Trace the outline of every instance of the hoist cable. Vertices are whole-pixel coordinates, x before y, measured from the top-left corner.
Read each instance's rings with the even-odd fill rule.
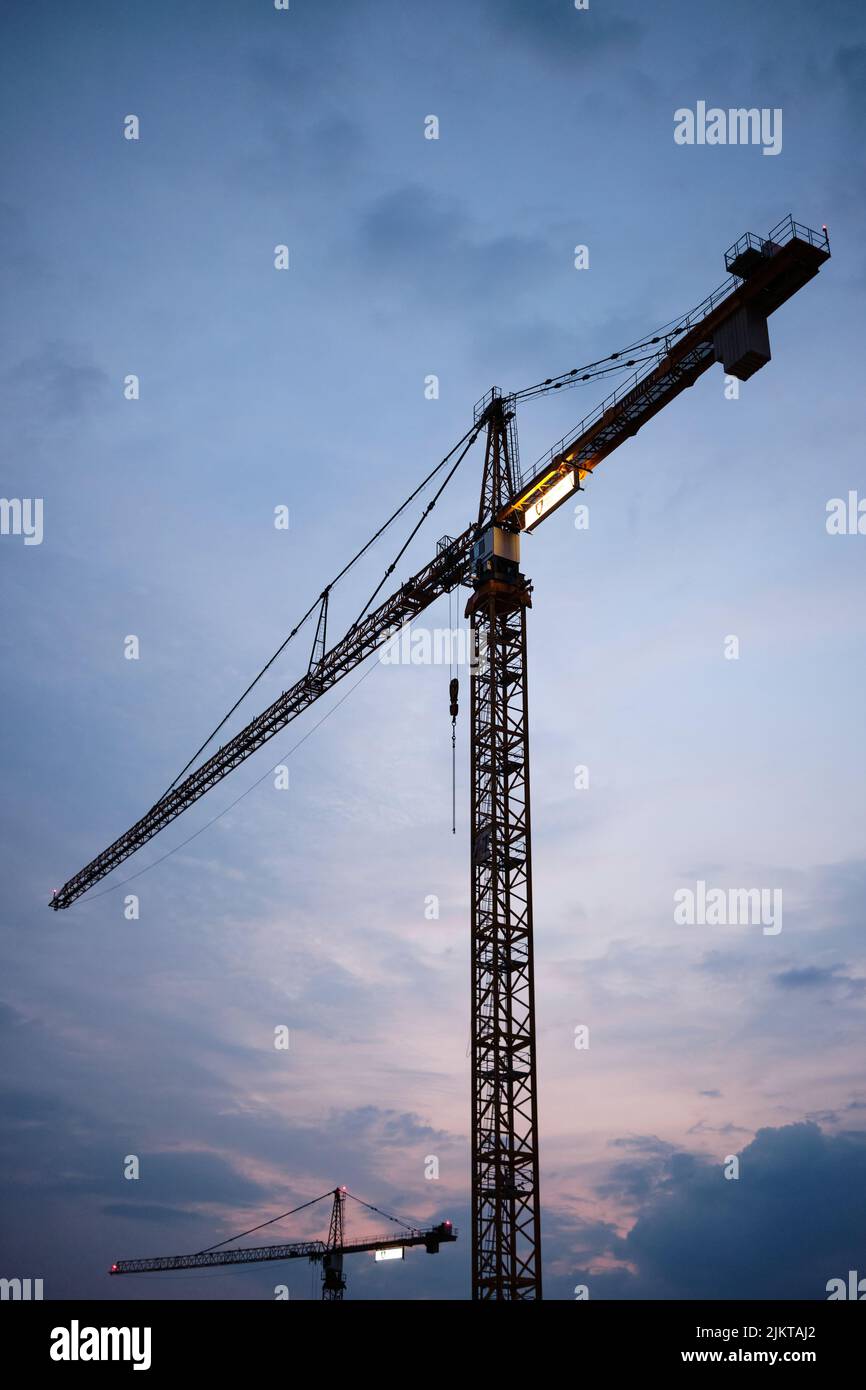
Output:
[[[316,1198],[302,1204],[295,1208],[245,1231],[232,1236],[195,1254],[199,1255],[206,1254],[221,1248],[225,1245],[242,1238],[312,1206],[328,1197],[333,1196],[333,1189]]]
[[[459,442],[468,441],[438,490],[430,501],[393,561],[386,570],[381,580],[362,609],[353,626],[357,628],[375,599],[394,570],[430,513],[434,508],[445,489],[478,436],[483,422],[478,422]],[[451,451],[452,455],[460,443]]]
[[[345,1196],[349,1197],[360,1205],[411,1232],[420,1229],[417,1225],[412,1225],[395,1216],[389,1214],[357,1197],[346,1189],[344,1189]]]
[[[448,462],[469,436],[474,433],[474,426],[456,444],[355,555],[330,582],[255,677],[235,703],[173,780],[156,804],[164,800],[228,721],[243,701],[289,644],[312,614],[329,593]]]

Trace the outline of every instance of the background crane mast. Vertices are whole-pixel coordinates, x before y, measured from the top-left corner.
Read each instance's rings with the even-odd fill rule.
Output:
[[[346,1286],[343,1270],[343,1218],[344,1194],[338,1187],[334,1192],[334,1197],[330,1219],[327,1245],[328,1249],[323,1259],[322,1299],[326,1301],[341,1300]]]
[[[443,468],[450,468],[421,519],[427,516],[477,437],[485,434],[485,457],[478,517],[460,536],[440,539],[434,559],[375,608],[368,606],[333,648],[325,647],[329,593],[371,543],[347,564],[305,616],[319,615],[307,673],[207,759],[182,774],[139,821],[54,893],[50,906],[65,909],[153,837],[441,596],[462,585],[473,590],[466,609],[479,658],[471,684],[472,1145],[473,1298],[531,1300],[542,1295],[541,1277],[534,999],[526,632],[532,587],[520,569],[520,534],[536,527],[569,499],[599,464],[717,361],[727,374],[746,381],[770,360],[768,317],[818,273],[830,254],[827,230],[817,232],[787,216],[764,238],[748,232],[725,253],[727,279],[693,310],[619,352],[504,396],[494,388],[476,407],[473,425],[409,500]],[[518,403],[593,380],[619,375],[634,366],[638,369],[523,476],[517,448],[515,413]]]

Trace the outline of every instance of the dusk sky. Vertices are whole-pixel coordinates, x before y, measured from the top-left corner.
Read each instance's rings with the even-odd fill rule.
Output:
[[[773,360],[729,400],[718,365],[601,465],[587,484],[588,529],[565,507],[522,546],[522,568],[534,583],[529,642],[543,1264],[547,1298],[760,1298],[826,1299],[827,1280],[866,1270],[864,694],[866,534],[828,534],[828,502],[866,494],[863,429],[866,11],[852,0],[654,0],[439,0],[182,0],[4,5],[0,55],[3,498],[44,499],[41,544],[2,534],[2,694],[2,1276],[44,1278],[45,1298],[224,1298],[319,1297],[310,1264],[110,1280],[112,1259],[197,1251],[339,1185],[410,1222],[455,1221],[458,1244],[383,1266],[362,1255],[347,1263],[349,1299],[469,1297],[469,698],[464,670],[457,733],[457,836],[452,835],[448,666],[366,664],[67,912],[48,911],[50,894],[148,810],[333,576],[472,424],[473,404],[492,386],[514,390],[628,346],[697,304],[725,278],[724,251],[746,230],[765,235],[786,214],[831,236],[832,260],[769,321]],[[675,922],[674,894],[695,884],[782,893],[782,930]],[[781,111],[780,146],[677,144],[675,111],[699,104]],[[382,592],[396,588],[476,515],[483,453],[477,444]],[[599,402],[606,386],[591,383],[520,407],[520,460],[529,467]],[[356,617],[420,515],[426,492],[333,592],[328,633],[335,640]],[[308,623],[231,720],[237,730],[305,671],[314,634]],[[261,1236],[289,1241],[327,1233],[327,1203]],[[347,1237],[394,1229],[349,1203]],[[446,597],[417,621],[422,630],[450,626]]]

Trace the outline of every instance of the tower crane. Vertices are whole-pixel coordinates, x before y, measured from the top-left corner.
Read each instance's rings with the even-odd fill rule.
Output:
[[[493,388],[475,407],[472,427],[440,466],[460,452],[425,516],[474,441],[484,435],[485,451],[478,516],[458,537],[442,537],[430,562],[374,608],[368,608],[329,649],[325,642],[329,587],[322,593],[308,672],[209,757],[181,775],[143,817],[54,893],[50,906],[64,910],[147,842],[443,595],[462,585],[472,591],[465,611],[477,650],[485,652],[471,680],[471,812],[470,817],[472,1052],[472,1290],[474,1299],[528,1300],[542,1295],[540,1243],[526,636],[532,586],[520,567],[520,534],[534,530],[579,490],[598,465],[718,361],[736,379],[746,381],[770,360],[768,317],[817,274],[830,255],[828,230],[815,231],[787,216],[765,237],[746,232],[725,254],[726,280],[696,308],[625,350],[508,394]],[[525,472],[520,469],[515,413],[521,402],[636,368],[599,406]]]
[[[111,1264],[110,1275],[153,1273],[288,1260],[305,1258],[322,1266],[322,1301],[342,1300],[347,1286],[342,1264],[346,1255],[366,1252],[384,1256],[399,1257],[405,1248],[424,1246],[428,1254],[438,1254],[440,1245],[455,1242],[458,1233],[449,1220],[424,1230],[404,1225],[404,1234],[391,1238],[370,1237],[345,1242],[343,1231],[343,1210],[346,1197],[352,1195],[342,1186],[303,1205],[308,1208],[328,1196],[333,1195],[327,1242],[315,1240],[255,1247],[223,1248],[230,1240],[196,1254],[119,1260]]]

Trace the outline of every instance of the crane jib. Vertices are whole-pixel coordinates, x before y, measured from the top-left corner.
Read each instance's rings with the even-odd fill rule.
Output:
[[[544,494],[557,485],[570,467],[589,472],[663,407],[718,360],[730,375],[746,380],[770,359],[766,319],[814,276],[830,255],[826,230],[821,235],[789,219],[765,239],[748,238],[759,246],[751,260],[737,250],[747,238],[741,238],[726,256],[726,264],[737,272],[684,321],[684,332],[658,353],[658,363],[613,393],[564,440],[546,455],[504,515],[517,512],[523,520]]]
[[[493,519],[507,526],[535,526],[563,504],[588,473],[716,362],[744,381],[769,360],[768,316],[818,273],[830,254],[826,229],[819,233],[787,217],[764,239],[748,233],[730,248],[724,259],[732,277],[668,333],[655,365],[609,397],[567,437],[551,450]],[[137,823],[54,893],[49,905],[56,910],[66,908],[139,849],[375,651],[402,626],[470,575],[471,552],[478,528],[470,527],[378,608],[357,623],[296,683],[160,800]]]

